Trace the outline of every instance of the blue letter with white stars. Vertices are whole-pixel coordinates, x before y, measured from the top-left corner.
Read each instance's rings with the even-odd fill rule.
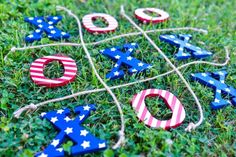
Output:
[[[236,89],[231,86],[226,85],[224,82],[225,79],[227,75],[227,72],[225,71],[218,71],[220,72],[208,73],[200,73],[192,74],[193,79],[196,80],[205,85],[212,88],[215,92],[214,100],[211,104],[211,107],[214,109],[218,109],[223,107],[229,104],[231,104],[230,101],[231,101],[233,105],[236,105]],[[222,94],[229,97],[230,100],[225,100],[223,99],[221,94]]]
[[[174,35],[160,35],[160,37],[159,37],[161,41],[164,41],[176,46],[179,48],[178,51],[177,55],[176,53],[175,55],[178,60],[187,59],[191,57],[192,56],[196,58],[202,58],[207,57],[213,54],[209,51],[203,50],[199,47],[193,46],[192,44],[188,43],[189,41],[192,37],[190,34],[182,35],[184,34],[179,34],[178,36]],[[186,49],[186,51],[191,52],[191,54],[183,51]]]
[[[74,146],[71,147],[71,154],[74,155],[83,154],[97,151],[106,148],[106,141],[97,138],[84,128],[80,125],[89,115],[92,110],[95,110],[95,105],[90,104],[92,105],[80,106],[79,106],[75,108],[75,113],[78,115],[73,119],[69,118],[70,113],[70,109],[66,109],[62,110],[62,109],[55,111],[51,111],[47,113],[41,113],[41,118],[45,118],[49,121],[60,131],[50,144],[43,150],[43,152],[38,153],[34,156],[39,157],[60,157],[64,156],[64,151],[62,147],[59,146],[64,142],[66,138],[71,140],[74,142]]]
[[[34,42],[35,40],[40,41],[42,37],[43,32],[45,32],[48,36],[49,39],[55,40],[59,40],[64,38],[65,39],[69,38],[70,36],[69,34],[60,30],[56,27],[55,26],[58,22],[62,20],[62,16],[48,16],[47,19],[48,23],[47,21],[46,23],[43,17],[29,17],[25,18],[25,21],[37,27],[37,28],[33,33],[33,34],[26,36],[25,39],[26,42]]]
[[[131,57],[131,55],[138,46],[138,44],[134,43],[130,43],[132,44],[125,44],[124,43],[123,48],[117,46],[110,48],[105,49],[100,51],[101,54],[105,55],[114,60],[117,61],[114,67],[111,71],[111,72],[106,75],[106,78],[113,79],[120,78],[124,76],[124,71],[119,68],[124,64],[127,65],[129,68],[128,72],[132,74],[132,73],[144,71],[145,70],[151,68],[151,66],[133,57]],[[125,53],[122,52],[122,49],[124,49]]]

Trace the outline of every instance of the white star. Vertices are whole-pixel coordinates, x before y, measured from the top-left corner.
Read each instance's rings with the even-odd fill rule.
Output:
[[[49,21],[48,24],[50,24],[50,25],[54,23],[51,21]]]
[[[37,157],[48,157],[48,155],[43,153],[42,154]]]
[[[61,114],[65,111],[61,109],[60,109],[58,111],[57,109],[57,114]]]
[[[210,80],[209,81],[210,84],[214,84],[214,81]]]
[[[222,83],[224,83],[224,80],[219,81]]]
[[[47,27],[50,29],[51,29],[55,28],[52,26]]]
[[[62,152],[63,150],[63,148],[60,148],[56,149],[57,151]]]
[[[54,122],[58,121],[57,117],[52,117],[50,121],[53,123],[56,123]]]
[[[134,50],[131,48],[129,48],[128,51],[132,52]]]
[[[187,56],[187,54],[186,53],[182,53],[183,56]]]
[[[83,107],[83,109],[89,111],[90,107],[87,105]]]
[[[40,18],[38,21],[37,19],[37,23],[42,23],[42,20]]]
[[[81,130],[80,133],[81,136],[86,136],[89,132],[86,130]]]
[[[38,27],[41,28],[44,26],[40,24],[39,23]]]
[[[149,69],[153,67],[151,66],[150,64],[147,68]]]
[[[214,102],[219,103],[219,100],[217,99],[214,100],[216,101]]]
[[[58,20],[58,17],[53,17],[54,20]]]
[[[80,145],[85,149],[88,147],[90,147],[90,142],[88,141],[82,141],[84,142]]]
[[[197,50],[199,51],[195,51],[199,54],[202,54],[204,52]]]
[[[144,64],[141,62],[137,64],[139,65],[137,66],[141,66],[141,68]]]
[[[35,36],[31,35],[28,35],[29,38],[33,38]]]
[[[130,55],[128,58],[127,56],[127,60],[132,60],[132,57]]]
[[[63,119],[67,122],[73,120],[71,119],[67,116],[65,116],[67,117]]]
[[[66,33],[65,32],[61,32],[62,35],[66,35]]]
[[[41,115],[41,117],[44,117],[46,114],[46,112],[42,112]]]
[[[116,55],[115,58],[118,59],[121,57],[118,55]]]
[[[230,89],[228,88],[226,88],[225,91],[230,92]]]
[[[118,63],[117,65],[116,63],[114,67],[118,67]]]
[[[30,20],[31,20],[35,19],[32,17],[27,18]]]
[[[221,93],[221,90],[216,90],[217,93]]]
[[[174,39],[176,37],[174,35],[170,35],[170,38]]]
[[[59,139],[55,140],[52,140],[54,141],[50,144],[53,145],[55,148],[59,143]]]
[[[132,72],[137,72],[137,70],[136,69],[132,69]]]
[[[106,147],[105,141],[104,143],[99,143],[99,148],[102,148]]]
[[[135,43],[131,43],[132,46],[135,46],[137,44]]]
[[[224,75],[224,73],[220,71],[220,72],[217,73],[222,76]]]
[[[39,33],[41,31],[38,29],[36,29],[35,32]]]
[[[205,73],[200,74],[205,77],[208,75]]]
[[[117,71],[115,72],[114,73],[115,76],[119,76],[119,72]]]
[[[116,48],[112,48],[109,50],[113,51],[116,51]]]
[[[66,130],[63,131],[67,133],[66,134],[72,133],[73,131],[72,132],[73,128],[67,127]]]
[[[80,120],[82,120],[83,119],[85,115],[81,115],[83,116],[79,116]]]
[[[186,43],[186,46],[190,47],[191,45],[188,43]]]
[[[54,34],[57,32],[54,30],[53,30],[49,33]]]
[[[104,50],[100,50],[100,53],[102,53],[106,50],[102,49]]]

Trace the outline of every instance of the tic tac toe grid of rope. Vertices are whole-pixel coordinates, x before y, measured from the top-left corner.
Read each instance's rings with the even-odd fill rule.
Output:
[[[206,30],[195,28],[189,27],[175,28],[159,29],[146,31],[142,30],[127,14],[126,16],[123,6],[121,6],[121,10],[120,14],[124,17],[135,27],[140,31],[126,34],[119,35],[96,42],[88,43],[84,43],[83,38],[82,30],[80,21],[78,17],[65,7],[57,6],[57,9],[60,10],[66,11],[68,14],[76,19],[79,28],[79,32],[81,44],[77,43],[57,43],[41,45],[20,48],[12,47],[11,52],[17,51],[21,51],[29,49],[33,49],[54,46],[75,46],[77,47],[82,46],[86,54],[91,66],[100,82],[106,88],[101,88],[79,92],[69,95],[62,97],[49,100],[36,104],[32,104],[25,106],[14,112],[14,117],[18,118],[24,111],[31,110],[35,110],[39,107],[49,103],[61,101],[66,99],[73,98],[77,96],[97,92],[108,91],[112,97],[119,111],[121,120],[121,128],[119,132],[119,139],[117,143],[113,146],[113,150],[117,148],[124,142],[125,138],[124,131],[125,133],[125,128],[123,111],[120,104],[115,95],[111,90],[125,87],[140,83],[141,83],[157,79],[157,78],[165,76],[170,74],[176,72],[183,81],[194,98],[198,107],[200,114],[200,120],[195,124],[191,122],[185,131],[190,131],[195,128],[201,124],[203,120],[203,116],[201,104],[199,103],[198,99],[187,82],[184,78],[179,70],[185,67],[195,64],[206,64],[216,66],[223,66],[227,65],[230,59],[228,50],[225,46],[226,58],[224,63],[218,63],[203,61],[196,61],[190,62],[179,67],[175,67],[165,55],[147,34],[149,33],[158,32],[175,31],[186,30],[190,30],[206,34],[207,32]],[[165,59],[171,66],[173,70],[167,72],[153,77],[128,83],[110,87],[106,85],[106,84],[100,76],[95,68],[94,64],[88,51],[86,46],[96,45],[124,37],[142,35],[142,33],[149,42]],[[10,52],[5,56],[4,60],[6,60]]]

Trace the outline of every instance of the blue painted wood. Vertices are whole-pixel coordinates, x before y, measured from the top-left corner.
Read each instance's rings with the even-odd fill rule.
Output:
[[[85,154],[101,150],[106,148],[107,146],[106,141],[97,138],[88,131],[88,130],[81,126],[84,120],[88,118],[92,110],[95,111],[95,105],[91,104],[90,105],[80,106],[79,106],[75,108],[75,112],[77,115],[73,120],[70,116],[70,110],[66,108],[62,110],[62,109],[55,111],[51,111],[47,113],[43,113],[42,112],[41,117],[46,119],[52,123],[56,128],[59,132],[55,138],[53,140],[43,151],[44,152],[40,152],[35,155],[37,157],[63,157],[64,155],[64,151],[61,145],[65,140],[66,138],[74,142],[74,144],[71,148],[71,155]]]
[[[179,53],[175,54],[176,59],[180,60],[187,59],[191,57],[198,58],[198,59],[207,57],[212,55],[212,53],[208,51],[204,50],[199,47],[193,45],[189,43],[189,42],[192,37],[190,34],[180,34],[178,35],[160,35],[160,40],[163,41],[167,42],[173,45],[178,47],[178,52]],[[187,51],[184,51],[185,50]],[[191,53],[188,53],[189,52]]]
[[[131,43],[129,44],[124,44],[123,47],[116,46],[111,48],[107,48],[103,50],[100,51],[101,54],[105,55],[114,60],[117,61],[114,67],[106,76],[106,78],[110,79],[114,79],[123,77],[124,75],[124,71],[120,69],[122,65],[125,65],[129,67],[128,71],[130,74],[135,73],[137,73],[151,68],[151,65],[150,65],[139,60],[131,56],[135,49],[137,49],[138,45],[137,43]],[[125,53],[121,52],[124,51],[125,51]]]
[[[200,83],[205,85],[213,89],[215,93],[214,98],[214,100],[211,104],[212,109],[219,109],[228,105],[232,103],[232,104],[236,106],[236,89],[231,86],[225,84],[225,82],[224,82],[227,75],[227,72],[225,71],[217,71],[219,72],[209,73],[210,72],[204,73],[200,73],[192,74],[192,78],[195,80],[200,82]],[[227,95],[229,98],[229,100],[225,100],[228,98],[223,99],[222,96],[223,95]]]
[[[44,19],[44,17],[27,17],[26,16],[25,21],[33,25],[38,28],[33,32],[34,33],[25,37],[25,41],[28,42],[40,41],[42,37],[43,32],[45,32],[46,33],[48,38],[54,40],[66,39],[70,37],[71,36],[67,33],[60,30],[55,26],[58,22],[62,20],[62,16],[48,16],[47,19],[48,22],[47,23]]]

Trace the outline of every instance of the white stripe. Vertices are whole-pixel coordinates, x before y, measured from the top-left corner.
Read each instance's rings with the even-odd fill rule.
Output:
[[[30,67],[30,70],[40,71],[44,71],[43,70],[42,68],[38,68]]]
[[[55,84],[54,83],[58,84],[56,83],[62,83],[62,81],[59,81],[47,79],[35,78],[31,78],[35,81],[39,81],[44,82],[51,83]]]
[[[34,62],[30,65],[33,66],[42,66],[43,68],[43,64],[41,63],[36,63]]]
[[[177,99],[174,107],[174,110],[172,112],[172,117],[171,121],[170,126],[174,126],[175,123],[176,125],[177,116],[180,103]]]
[[[38,59],[36,60],[34,61],[36,62],[44,62],[48,59]]]
[[[67,70],[73,70],[77,71],[77,68],[75,67],[66,67],[65,65],[64,69]]]
[[[76,72],[69,72],[65,71],[64,74],[69,75],[76,75]]]
[[[59,79],[69,80],[73,78],[72,77],[63,76]]]
[[[138,104],[139,98],[140,100],[141,94],[139,92],[134,100],[133,99],[132,105],[135,110],[136,110],[136,108]]]
[[[62,60],[73,61],[75,61],[70,58],[66,57],[61,56],[63,57],[57,56],[45,56],[47,57],[42,57],[45,58],[49,59]]]
[[[35,76],[40,76],[44,77],[45,76],[41,73],[30,72],[30,75]]]
[[[149,121],[149,120],[151,117],[151,115],[149,111],[147,110],[144,120],[144,122],[147,126]]]
[[[157,119],[153,117],[152,124],[151,122],[151,127],[155,127],[156,129]]]
[[[167,121],[166,120],[162,120],[160,126],[161,128],[165,129]]]
[[[138,113],[138,117],[141,118],[143,111],[146,106],[145,101],[145,96],[146,96],[151,93],[149,92],[152,91],[148,89],[147,91],[146,89],[146,92],[144,96],[144,98],[140,106],[139,111],[141,112]]]

